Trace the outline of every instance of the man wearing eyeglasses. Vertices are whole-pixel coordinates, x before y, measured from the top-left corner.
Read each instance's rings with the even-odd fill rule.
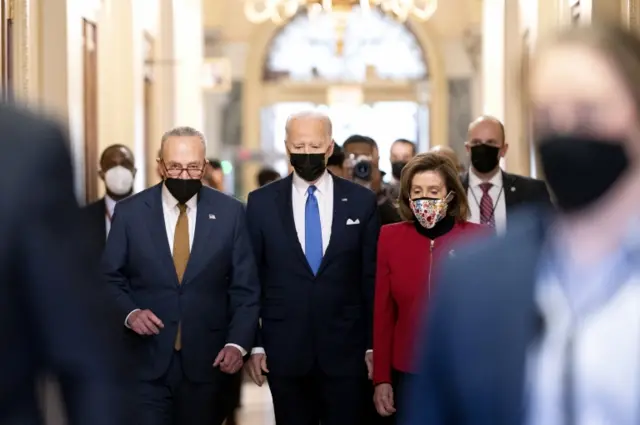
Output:
[[[132,373],[136,373],[139,384],[136,411],[139,425],[173,424],[178,425],[220,425],[227,413],[226,398],[234,374],[240,370],[245,356],[252,345],[258,324],[260,290],[254,258],[245,223],[244,206],[230,196],[201,185],[206,165],[204,135],[191,127],[178,127],[163,135],[159,162],[163,179],[161,183],[117,204],[103,258],[103,271],[120,309],[121,318],[132,355],[138,362]]]

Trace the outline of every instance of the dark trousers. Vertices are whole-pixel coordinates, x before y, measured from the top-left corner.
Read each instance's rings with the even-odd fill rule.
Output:
[[[398,414],[402,418],[403,416],[404,404],[407,392],[408,383],[414,375],[407,373],[394,370],[392,372],[392,385],[394,396],[394,406],[396,409],[396,413],[387,417],[380,416],[375,409],[375,405],[373,408],[373,417],[370,423],[373,425],[396,425],[398,423]],[[371,394],[373,398],[373,391]]]
[[[341,425],[365,425],[367,421],[366,402],[370,399],[366,381],[359,377],[338,377],[326,376],[320,371],[315,371],[306,376],[279,376],[269,375],[268,381],[273,400],[276,421],[276,425]]]
[[[239,372],[231,376],[231,380],[228,392],[227,393],[227,418],[233,418],[236,413],[236,410],[240,408],[241,404],[241,395],[243,380],[243,374],[242,369]]]
[[[175,351],[170,365],[165,375],[158,380],[138,383],[136,410],[137,425],[221,425],[227,413],[226,393],[230,377],[222,375],[212,383],[194,383],[187,380],[183,372],[181,354]]]

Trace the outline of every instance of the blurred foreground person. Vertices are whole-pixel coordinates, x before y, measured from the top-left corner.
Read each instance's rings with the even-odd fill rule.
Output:
[[[639,424],[640,418],[640,191],[640,39],[621,28],[572,27],[557,35],[551,44],[539,47],[528,81],[535,126],[534,133],[545,175],[557,202],[557,215],[536,212],[526,216],[503,237],[460,253],[444,270],[426,331],[426,348],[421,357],[422,364],[411,393],[403,424],[456,425],[534,425]]]
[[[106,148],[101,155],[99,177],[105,184],[105,196],[99,200],[90,204],[83,208],[83,212],[87,221],[89,234],[87,238],[92,247],[92,256],[97,267],[100,261],[106,240],[111,227],[111,223],[116,203],[132,194],[136,170],[133,152],[127,146],[116,144]]]
[[[241,370],[244,356],[253,344],[259,311],[259,285],[242,204],[234,198],[202,185],[203,172],[206,165],[204,135],[191,127],[179,127],[165,133],[162,139],[161,163],[164,175],[163,182],[117,204],[112,227],[103,256],[103,272],[119,308],[118,322],[126,335],[131,355],[138,363],[132,370],[138,380],[136,405],[137,425],[220,425],[230,410],[229,391],[232,386],[232,376]]]
[[[249,193],[247,216],[262,285],[261,328],[247,368],[252,378],[258,385],[262,385],[266,372],[273,400],[276,423],[282,425],[346,425],[365,424],[366,407],[371,405],[370,384],[366,378],[371,362],[371,339],[376,249],[379,227],[375,196],[373,192],[349,181],[331,175],[326,169],[326,163],[333,151],[332,125],[328,116],[308,111],[291,116],[286,123],[286,147],[294,172],[288,177]]]
[[[38,380],[49,374],[60,384],[68,425],[128,425],[120,399],[125,397],[119,358],[117,330],[109,324],[112,313],[108,308],[110,304],[87,260],[80,210],[74,192],[71,161],[67,148],[67,141],[56,126],[0,105],[0,130],[4,136],[0,142],[3,157],[8,159],[3,170],[7,173],[0,181],[0,195],[3,200],[0,212],[0,329],[0,423],[4,425],[36,425],[42,423],[40,404],[35,393]]]
[[[420,322],[421,314],[429,300],[434,285],[432,278],[439,263],[454,254],[452,249],[455,243],[470,239],[489,230],[480,225],[468,222],[469,210],[466,194],[453,163],[447,157],[434,153],[418,154],[406,164],[401,174],[399,208],[404,221],[382,227],[378,244],[374,318],[374,349],[373,382],[375,386],[374,402],[377,412],[383,416],[390,416],[398,410],[402,411],[407,380],[415,371],[413,361],[415,334]],[[387,423],[396,423],[394,415]]]

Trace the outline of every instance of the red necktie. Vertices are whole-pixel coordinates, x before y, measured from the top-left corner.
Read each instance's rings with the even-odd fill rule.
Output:
[[[480,202],[479,209],[480,207],[480,223],[486,225],[496,228],[495,227],[494,206],[489,191],[493,186],[493,184],[486,182],[479,185],[483,192]]]

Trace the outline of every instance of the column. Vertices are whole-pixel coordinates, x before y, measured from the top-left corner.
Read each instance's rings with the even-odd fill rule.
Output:
[[[483,4],[482,31],[482,79],[483,113],[494,116],[504,122],[506,138],[509,148],[505,164],[507,170],[517,174],[529,175],[530,171],[528,141],[522,126],[520,88],[518,84],[518,67],[513,65],[520,59],[523,36],[521,29],[519,3],[511,0],[486,0]]]
[[[174,40],[174,57],[176,65],[175,72],[175,122],[179,125],[188,125],[204,131],[203,110],[202,70],[204,34],[203,29],[202,0],[174,0],[174,14],[173,18]]]
[[[188,125],[203,131],[204,122],[203,117],[203,94],[202,85],[203,41],[202,4],[201,0],[160,0],[160,28],[157,41],[157,58],[154,70],[157,76],[158,94],[158,122],[167,130],[173,127]]]
[[[83,132],[84,128],[83,99],[82,33],[82,20],[84,9],[80,0],[40,0],[39,11],[40,21],[39,67],[38,72],[40,88],[40,101],[43,109],[60,120],[68,130],[71,143],[70,148],[76,170],[84,170],[84,153]],[[76,193],[82,198],[84,193],[84,172],[75,172]]]
[[[37,107],[38,101],[38,72],[37,56],[39,45],[39,39],[38,32],[40,26],[38,20],[37,5],[35,0],[13,0],[13,40],[12,45],[14,60],[13,70],[14,78],[13,88],[16,99],[21,102],[33,107]]]
[[[109,0],[103,2],[98,24],[98,45],[99,113],[98,126],[100,153],[111,144],[123,144],[132,150],[136,158],[136,165],[140,172],[136,175],[135,190],[143,190],[145,182],[145,159],[143,133],[143,68],[144,46],[143,31],[137,18],[134,3],[129,0]]]

